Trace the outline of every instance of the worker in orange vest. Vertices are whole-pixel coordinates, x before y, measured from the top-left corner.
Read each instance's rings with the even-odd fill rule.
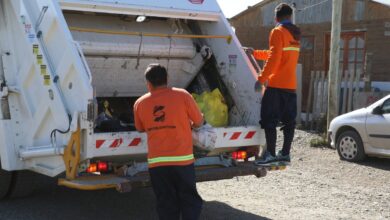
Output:
[[[261,119],[260,124],[265,131],[266,137],[267,150],[261,159],[255,162],[260,165],[270,163],[277,161],[283,161],[290,162],[290,152],[295,130],[297,111],[297,103],[296,88],[297,84],[296,75],[296,69],[298,61],[300,49],[300,40],[301,34],[300,29],[291,22],[293,11],[291,7],[287,4],[282,3],[277,6],[275,10],[275,15],[277,24],[270,34],[269,42],[270,50],[256,50],[252,53],[257,60],[266,60],[263,70],[257,80],[266,88],[262,99],[261,112]],[[277,135],[276,128],[279,122],[282,122],[283,126],[281,129],[284,135],[284,141],[282,150],[276,155],[276,143]]]
[[[200,127],[203,123],[203,116],[193,98],[188,92],[183,89],[173,88],[167,87],[167,72],[166,68],[158,64],[150,64],[146,70],[145,75],[149,92],[137,100],[134,106],[134,116],[136,129],[141,132],[146,132],[148,139],[148,158],[149,170],[152,186],[157,199],[157,211],[160,219],[165,220],[175,220],[183,219],[190,220],[199,218],[201,212],[202,200],[197,191],[196,187],[192,136],[191,127]]]

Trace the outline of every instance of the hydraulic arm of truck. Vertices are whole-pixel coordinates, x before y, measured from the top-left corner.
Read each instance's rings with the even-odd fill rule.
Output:
[[[72,133],[71,137],[64,151],[63,159],[65,164],[66,170],[66,178],[69,180],[73,180],[76,178],[78,165],[79,165],[80,159],[81,142],[80,137],[81,133],[80,126],[78,123],[77,129],[76,131]]]

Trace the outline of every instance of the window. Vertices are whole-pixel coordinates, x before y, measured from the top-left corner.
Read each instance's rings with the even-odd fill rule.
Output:
[[[314,48],[314,36],[302,36],[300,41],[301,49],[304,50],[313,50]]]
[[[388,99],[383,103],[382,110],[383,114],[387,114],[390,113],[390,99]]]
[[[356,75],[358,72],[362,76],[364,73],[365,51],[365,32],[350,32],[346,33],[342,33],[340,41],[340,55],[339,60],[340,64],[339,67],[343,74],[347,71],[349,72],[347,73]],[[329,68],[330,40],[330,35],[326,35],[326,61],[325,59],[326,64],[326,70],[330,69]]]

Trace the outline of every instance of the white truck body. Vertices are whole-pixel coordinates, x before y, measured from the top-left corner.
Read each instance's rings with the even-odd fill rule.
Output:
[[[209,47],[214,55],[217,73],[224,83],[233,103],[229,108],[229,126],[225,128],[214,128],[205,141],[214,149],[213,155],[247,146],[258,146],[264,144],[264,135],[259,126],[261,94],[255,92],[254,87],[257,74],[234,33],[215,0],[145,0],[141,1],[131,0],[0,0],[0,50],[1,54],[0,71],[2,107],[0,114],[0,149],[1,167],[7,171],[29,170],[53,177],[65,171],[63,152],[69,141],[73,132],[77,131],[79,124],[81,131],[81,147],[80,162],[97,158],[109,158],[113,160],[146,160],[147,144],[146,135],[135,131],[117,132],[95,132],[95,113],[96,97],[129,97],[136,98],[147,92],[143,73],[148,63],[157,62],[167,66],[169,73],[169,86],[186,88],[200,72],[206,61],[196,44],[202,48]],[[151,19],[141,24],[134,21],[135,16],[144,16]],[[207,37],[190,37],[194,35]]]

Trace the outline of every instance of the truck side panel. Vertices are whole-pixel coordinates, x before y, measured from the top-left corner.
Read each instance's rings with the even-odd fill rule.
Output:
[[[7,159],[8,163],[3,166],[11,170],[28,169],[40,170],[39,172],[49,175],[55,175],[64,170],[61,158],[57,156],[68,140],[71,131],[68,130],[71,121],[69,115],[73,116],[75,112],[86,112],[88,101],[94,98],[89,76],[70,34],[57,1],[45,0],[1,0],[3,10],[0,27],[1,39],[8,39],[2,48],[3,64],[6,71],[6,85],[10,92],[7,98],[9,102],[11,116],[10,123],[3,122],[1,129],[8,129],[2,132],[5,139],[1,145],[2,152],[16,152],[12,155],[8,153]],[[66,131],[64,135],[54,131],[55,129]],[[47,155],[44,159],[40,157],[40,153]],[[47,152],[54,152],[48,156]]]

